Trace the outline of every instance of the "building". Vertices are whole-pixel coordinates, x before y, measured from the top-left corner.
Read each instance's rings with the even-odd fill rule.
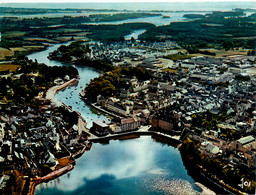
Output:
[[[249,151],[253,149],[256,149],[256,139],[252,136],[245,136],[247,137],[243,137],[235,141],[231,144],[231,148],[232,150],[236,150],[240,151],[244,153],[247,151]]]
[[[8,175],[3,175],[0,179],[0,188],[1,192],[3,190],[5,190],[6,186],[7,183],[10,178],[10,176]]]
[[[102,121],[93,121],[92,127],[95,131],[100,132],[104,132],[109,130],[109,126],[105,123]]]
[[[110,99],[108,99],[105,104],[104,106],[106,109],[118,114],[119,115],[121,115],[127,117],[130,113],[129,107],[127,106],[122,106],[118,103],[120,103],[120,99],[118,102],[113,101],[114,98]]]
[[[123,98],[128,98],[130,94],[130,90],[129,89],[125,90],[127,89],[122,89],[120,93],[120,97]]]
[[[138,118],[128,118],[124,119],[121,119],[120,125],[121,127],[121,131],[125,131],[136,130],[138,129],[140,125],[140,120],[139,122]]]

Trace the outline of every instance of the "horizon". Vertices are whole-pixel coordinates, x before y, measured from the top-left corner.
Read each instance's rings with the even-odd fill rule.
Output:
[[[129,0],[120,2],[119,0],[97,0],[93,2],[87,1],[80,1],[78,0],[74,2],[68,2],[60,0],[53,2],[49,2],[49,0],[40,0],[36,3],[26,0],[21,1],[19,0],[7,0],[4,2],[0,2],[0,7],[23,8],[34,9],[32,8],[45,9],[69,9],[67,8],[76,9],[101,9],[112,10],[110,9],[119,10],[152,10],[179,11],[183,10],[187,11],[191,10],[214,11],[218,10],[221,11],[230,10],[235,8],[250,9],[256,9],[256,5],[254,1],[248,0],[243,0],[233,1],[227,0],[223,1],[217,0],[211,0],[206,2],[201,0],[197,0],[191,1],[185,0],[177,2],[177,0],[168,1],[162,0],[159,2],[152,2],[152,0],[148,0],[142,1],[144,0],[137,1]]]
[[[153,0],[126,0],[122,1],[118,0],[76,0],[72,2],[71,2],[64,0],[56,0],[53,2],[50,0],[40,0],[35,3],[36,2],[31,2],[31,0],[7,0],[3,1],[0,1],[0,4],[17,3],[31,3],[35,4],[40,3],[54,3],[52,4],[61,3],[71,3],[69,4],[78,3],[195,3],[219,3],[234,3],[239,2],[237,3],[244,2],[255,2],[256,5],[256,1],[254,0],[223,0],[225,1],[219,0],[206,0],[208,1],[202,0],[162,0],[158,2],[156,2]]]

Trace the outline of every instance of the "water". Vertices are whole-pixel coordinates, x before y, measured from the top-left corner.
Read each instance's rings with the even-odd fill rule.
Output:
[[[138,39],[138,36],[146,31],[145,29],[139,29],[141,30],[136,30],[134,31],[130,34],[124,37],[125,40],[130,40],[133,36],[134,39]]]
[[[71,86],[65,89],[58,92],[55,97],[56,100],[60,100],[66,104],[72,106],[73,110],[80,112],[82,116],[86,119],[87,123],[87,127],[90,128],[92,125],[92,121],[99,120],[103,120],[110,123],[110,119],[105,116],[104,115],[93,108],[87,105],[81,100],[79,96],[79,92],[87,85],[85,84],[89,84],[91,79],[92,79],[99,76],[99,72],[96,70],[90,67],[82,66],[75,66],[78,70],[80,78],[79,82],[77,86]],[[38,52],[28,55],[28,58],[33,60],[37,59],[38,63],[44,63],[49,66],[69,66],[69,64],[67,64],[60,62],[52,60],[49,60],[47,57],[49,53],[57,49],[61,44],[57,44],[50,47],[46,50],[44,51]],[[69,44],[70,43],[65,43],[65,45]]]
[[[256,8],[255,1],[247,1],[213,2],[147,2],[149,3],[142,2],[124,3],[126,2],[110,3],[72,3],[2,3],[1,6],[4,7],[9,7],[32,8],[55,8],[64,9],[68,8],[89,9],[105,9],[126,10],[131,10],[135,11],[142,10],[148,11],[153,10],[167,10],[174,11],[178,10],[193,11],[195,10],[206,11],[218,10],[223,11],[230,10],[234,8]]]
[[[77,194],[140,194],[144,193],[149,194],[158,194],[175,193],[182,192],[185,188],[188,195],[193,194],[201,190],[194,184],[194,180],[188,175],[181,159],[179,151],[175,148],[155,141],[149,137],[142,137],[137,139],[122,141],[111,141],[109,145],[93,144],[92,149],[77,160],[75,168],[70,172],[48,183],[42,183],[36,187],[36,194]],[[100,75],[94,68],[81,66],[77,66],[78,71],[81,78],[77,86],[73,86],[57,93],[56,98],[73,107],[74,110],[79,111],[88,123],[89,128],[94,120],[102,119],[101,120],[110,121],[107,117],[98,112],[87,105],[79,98],[80,86],[84,87],[92,79]],[[47,59],[48,53],[58,48],[62,44],[57,44],[50,47],[45,51],[37,52],[27,56],[34,61],[36,58],[39,63],[44,63],[50,66],[67,66],[67,64]]]
[[[56,17],[71,16],[75,17],[80,16],[88,16],[94,14],[114,14],[121,13],[125,13],[127,12],[118,11],[114,12],[104,11],[105,12],[101,11],[84,11],[80,13],[74,12],[60,12],[52,13],[34,14],[12,14],[0,13],[0,17],[15,17],[26,18],[30,18],[39,17],[37,18],[44,17]]]
[[[36,189],[36,194],[128,194],[197,194],[200,190],[194,183],[195,181],[188,174],[183,164],[179,151],[175,148],[155,141],[149,137],[142,137],[137,139],[122,141],[111,141],[109,145],[93,144],[92,149],[77,160],[75,168],[69,173],[47,183],[40,184]],[[94,78],[99,76],[99,72],[93,68],[82,66],[76,66],[80,76],[80,80],[77,86],[73,86],[61,91],[56,94],[55,98],[62,101],[66,104],[72,106],[73,110],[80,112],[87,122],[88,127],[92,126],[92,121],[100,119],[109,122],[109,118],[100,113],[84,103],[79,97],[79,92]],[[36,60],[40,63],[44,63],[50,66],[69,66],[69,64],[59,62],[47,59],[48,54],[58,48],[62,44],[56,44],[43,51],[28,55],[29,59]],[[127,38],[133,36],[136,38],[143,30],[143,29],[132,32]],[[151,17],[157,20],[169,20],[164,18]],[[139,21],[144,21],[142,17]]]
[[[181,159],[179,151],[175,148],[159,142],[155,142],[151,137],[142,137],[137,139],[122,141],[110,141],[109,145],[94,144],[89,152],[85,152],[83,156],[78,159],[74,169],[70,172],[50,182],[41,184],[36,187],[36,194],[45,194],[49,195],[66,194],[142,194],[185,194],[197,194],[200,190],[195,184],[193,178],[188,175]],[[81,66],[77,66],[78,71],[81,78],[77,86],[73,86],[57,93],[56,98],[73,107],[74,110],[79,111],[88,123],[89,128],[94,120],[102,119],[109,122],[108,118],[85,104],[79,97],[80,86],[84,87],[92,79],[100,75],[94,68]],[[27,56],[33,60],[37,59],[39,63],[44,63],[50,66],[68,66],[68,64],[63,63],[47,59],[48,53],[58,48],[62,44],[57,44],[50,47],[45,51],[37,52]]]
[[[184,14],[197,13],[204,14],[209,13],[211,12],[170,12],[166,13],[164,12],[160,12],[158,13],[167,16],[171,16],[168,18],[164,18],[161,16],[156,16],[140,18],[136,18],[123,20],[118,21],[102,22],[92,22],[88,23],[88,22],[82,24],[96,24],[94,25],[103,24],[117,24],[130,23],[143,22],[155,24],[156,26],[167,25],[171,23],[169,22],[180,21],[188,21],[189,19],[183,17]],[[1,14],[0,12],[0,17],[12,16],[24,18],[30,18],[39,17],[37,18],[44,17],[62,17],[65,15],[74,16],[87,16],[91,14],[109,14],[109,12],[84,12],[80,13],[56,13],[36,14],[23,15]],[[113,12],[116,13],[125,13],[123,12]],[[64,24],[59,24],[62,25],[66,25]]]
[[[59,178],[58,181],[52,181],[47,184],[41,184],[36,189],[36,194],[40,195],[43,194],[51,195],[64,194],[167,194],[170,192],[177,194],[185,190],[188,195],[194,194],[201,190],[194,184],[194,180],[187,173],[187,171],[184,166],[179,152],[176,148],[155,141],[150,137],[142,137],[137,139],[122,141],[112,141],[107,145],[93,144],[92,149],[77,160],[77,164],[73,170],[68,175],[64,175]]]
[[[117,24],[130,23],[143,22],[147,23],[151,23],[157,26],[167,25],[171,23],[169,22],[180,21],[188,21],[189,19],[183,17],[184,14],[194,13],[198,13],[202,14],[211,13],[209,12],[173,12],[163,13],[165,12],[161,12],[159,13],[165,16],[171,16],[168,18],[164,18],[161,16],[155,16],[140,18],[129,19],[118,21],[105,22],[83,23],[86,24]]]

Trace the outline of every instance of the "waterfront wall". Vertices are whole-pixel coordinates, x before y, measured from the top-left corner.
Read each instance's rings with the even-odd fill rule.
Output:
[[[89,138],[88,140],[95,143],[100,142],[105,142],[111,140],[113,140],[121,138],[125,136],[131,136],[135,135],[142,136],[156,136],[160,138],[162,138],[173,143],[176,145],[180,144],[181,142],[179,138],[180,137],[174,136],[169,135],[154,131],[142,131],[138,130],[140,131],[133,131],[120,133],[118,134],[114,134],[102,137],[92,138],[91,139]]]

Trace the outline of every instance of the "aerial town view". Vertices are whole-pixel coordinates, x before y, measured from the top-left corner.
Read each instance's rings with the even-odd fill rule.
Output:
[[[255,194],[256,178],[256,2],[239,0],[181,1],[170,0],[166,1],[80,1],[69,3],[61,1],[7,1],[0,2],[0,194],[59,195],[86,194],[123,195],[157,194],[180,195]]]

